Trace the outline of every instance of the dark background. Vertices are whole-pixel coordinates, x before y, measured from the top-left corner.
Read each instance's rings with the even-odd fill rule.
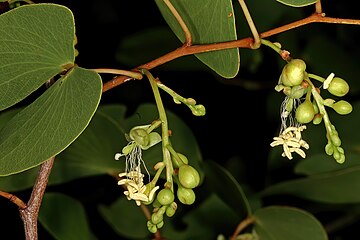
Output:
[[[165,107],[179,115],[193,131],[199,143],[204,160],[209,159],[218,161],[225,166],[230,158],[237,158],[245,161],[247,172],[240,178],[249,183],[254,190],[260,190],[264,187],[270,141],[278,131],[279,119],[275,118],[278,114],[274,109],[279,109],[282,96],[273,98],[274,91],[282,66],[276,53],[265,47],[257,50],[240,49],[241,63],[239,74],[233,79],[223,79],[206,67],[200,71],[191,70],[169,71],[160,67],[150,71],[153,75],[184,97],[192,97],[205,106],[207,111],[205,117],[194,117],[184,105],[175,105],[170,98],[163,93]],[[103,68],[130,69],[134,67],[118,61],[117,54],[121,41],[131,35],[156,26],[167,26],[154,1],[127,1],[123,0],[85,1],[54,1],[68,7],[74,12],[78,42],[77,47],[79,54],[76,61],[79,66],[86,68]],[[311,55],[305,55],[302,51],[315,35],[323,35],[352,51],[359,51],[358,45],[360,38],[358,26],[336,26],[332,24],[311,24],[281,35],[282,39],[290,39],[282,44],[288,47],[297,46],[292,54],[296,56],[304,56],[311,60]],[[91,188],[78,190],[84,182],[76,181],[57,189],[71,194],[83,201],[88,210],[90,222],[99,239],[119,239],[112,229],[105,224],[91,206],[93,202],[109,202],[113,199],[107,195],[110,180],[106,177],[85,179]],[[104,93],[101,104],[120,103],[128,107],[129,115],[134,112],[139,104],[154,101],[148,81],[132,81]],[[271,11],[285,7],[273,0],[273,9],[268,9],[269,16],[265,14],[261,4],[263,0],[249,3],[250,12],[254,12],[255,25],[259,21],[258,27],[260,32],[297,20],[299,16],[307,16],[313,12],[313,6],[299,9],[291,9],[291,13],[282,15],[272,22],[267,20],[272,17]],[[16,206],[0,198],[0,209],[2,217],[7,222],[0,231],[0,239],[22,239],[24,235],[21,231],[21,221],[16,214]],[[358,9],[351,1],[323,1],[323,8],[327,15],[348,18],[359,18]],[[345,228],[333,233],[331,237],[335,240],[337,235],[345,239],[354,239],[360,224],[354,221]],[[244,21],[239,24],[238,38],[251,36]],[[40,239],[52,239],[40,226]],[[241,10],[234,13],[239,22],[243,18]],[[352,100],[357,100],[359,96],[355,90],[351,96]],[[104,82],[109,81],[113,76],[102,75]],[[26,200],[29,192],[17,193]],[[280,172],[281,178],[286,178],[288,173]],[[326,222],[329,216],[318,216]],[[277,41],[277,35],[268,40]],[[94,190],[98,192],[98,197],[94,198]],[[146,49],[139,47],[145,56]],[[268,21],[274,25],[267,26]],[[288,202],[295,201],[287,198]]]

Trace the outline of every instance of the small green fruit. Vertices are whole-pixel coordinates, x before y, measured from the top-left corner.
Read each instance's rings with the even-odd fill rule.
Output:
[[[310,100],[306,100],[301,104],[300,104],[296,110],[295,116],[297,121],[302,124],[305,124],[310,122],[313,120],[315,113],[315,111],[313,105]]]
[[[166,188],[164,188],[157,194],[157,198],[158,202],[162,205],[167,205],[171,204],[174,200],[174,194],[170,189]]]
[[[186,188],[194,188],[198,186],[200,182],[200,177],[198,172],[196,169],[189,165],[183,165],[181,166],[180,166],[178,174],[179,180],[182,186]]]
[[[285,65],[282,71],[280,78],[280,80],[284,86],[288,86],[290,87],[300,85],[302,81],[303,81],[305,77],[305,73],[306,65],[304,61],[300,59],[293,59]]]
[[[349,86],[347,82],[341,78],[337,77],[334,77],[330,83],[328,89],[328,90],[332,95],[336,96],[341,97],[345,95],[349,92]]]
[[[180,187],[179,187],[177,191],[177,197],[181,203],[188,205],[190,205],[194,203],[195,201],[195,194],[193,190],[191,189]]]
[[[353,108],[352,109],[352,105],[348,102],[343,100],[341,100],[335,103],[331,106],[338,114],[345,115],[351,113]]]

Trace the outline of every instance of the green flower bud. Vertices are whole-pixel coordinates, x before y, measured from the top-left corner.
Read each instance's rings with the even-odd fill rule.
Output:
[[[338,114],[345,115],[351,113],[353,109],[351,104],[349,102],[342,100],[339,101],[335,103],[331,106]]]
[[[135,126],[130,132],[130,138],[134,140],[137,144],[143,147],[145,147],[150,144],[150,139],[149,135],[145,129],[141,128],[136,128]]]
[[[315,111],[313,105],[310,100],[306,100],[301,104],[300,104],[296,110],[295,116],[297,121],[302,124],[304,124],[308,123],[313,120],[315,113]]]
[[[177,191],[177,197],[181,203],[188,205],[190,205],[194,203],[195,201],[195,194],[193,190],[192,189],[184,188],[180,186],[179,187]]]
[[[338,135],[337,134],[334,134],[330,135],[331,140],[333,145],[337,147],[339,147],[341,145],[341,141]]]
[[[179,167],[179,170],[178,174],[179,180],[182,186],[186,188],[194,188],[198,186],[200,182],[200,176],[197,170],[191,166],[189,165],[183,165]]]
[[[325,146],[325,150],[326,154],[331,156],[334,152],[333,146],[330,142]]]
[[[171,204],[174,200],[174,194],[170,189],[166,188],[164,188],[157,194],[157,198],[158,202],[162,205],[167,205]]]
[[[317,125],[321,123],[322,122],[322,118],[323,118],[321,114],[315,114],[315,115],[312,121],[314,125]]]
[[[307,88],[303,88],[303,87],[299,85],[297,86],[292,87],[291,92],[289,96],[294,99],[299,99],[307,92]]]
[[[301,84],[305,77],[305,73],[306,65],[304,61],[300,59],[293,59],[285,65],[283,69],[280,78],[280,80],[284,86],[296,86]]]
[[[157,229],[159,229],[163,227],[164,223],[164,221],[159,222],[161,223],[156,224]]]
[[[158,232],[157,231],[157,229],[156,225],[154,225],[150,220],[149,222],[148,220],[147,225],[149,232],[154,233]]]
[[[168,217],[172,217],[175,213],[177,209],[177,205],[176,202],[172,202],[166,209],[166,214]]]
[[[158,224],[163,221],[163,215],[158,213],[159,212],[154,212],[156,213],[153,213],[151,217],[151,221],[154,225]]]
[[[334,77],[330,83],[328,89],[328,90],[332,95],[336,96],[341,97],[345,95],[349,92],[349,86],[347,82],[341,78],[337,77]]]

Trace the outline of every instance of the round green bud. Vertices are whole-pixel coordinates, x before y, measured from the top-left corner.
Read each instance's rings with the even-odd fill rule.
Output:
[[[145,147],[150,144],[150,139],[149,135],[145,129],[139,128],[133,128],[130,132],[130,134],[129,134],[131,138],[132,139],[139,145],[143,147]]]
[[[338,114],[345,115],[351,113],[353,109],[351,104],[349,102],[342,100],[339,101],[335,103],[331,106]]]
[[[149,222],[148,220],[147,225],[149,232],[154,233],[156,233],[157,229],[156,225],[154,225],[150,220]]]
[[[179,179],[179,180],[182,186],[186,188],[194,188],[198,186],[200,182],[200,176],[197,170],[191,166],[189,165],[183,165],[179,167],[178,175]]]
[[[312,121],[315,115],[315,111],[313,105],[310,100],[306,100],[301,104],[300,104],[296,110],[295,117],[298,122],[302,124],[304,124],[308,123]]]
[[[341,141],[338,135],[336,134],[332,134],[331,136],[330,134],[330,138],[331,140],[333,145],[337,147],[339,147],[341,145]]]
[[[332,95],[336,96],[341,97],[345,95],[349,92],[349,86],[347,82],[341,78],[337,77],[334,77],[330,83],[328,89],[328,90]]]
[[[299,99],[306,93],[307,89],[308,88],[304,88],[300,85],[298,85],[293,87],[292,86],[291,91],[289,96],[294,99]]]
[[[283,85],[291,87],[292,86],[296,86],[301,84],[305,77],[305,73],[306,65],[304,61],[300,59],[293,59],[285,65],[283,69],[280,77],[280,81],[281,81]]]
[[[177,205],[176,202],[172,202],[166,209],[166,212],[165,212],[168,217],[172,217],[175,213],[177,209]]]
[[[163,215],[158,213],[159,212],[156,212],[152,214],[151,217],[151,221],[154,225],[158,224],[163,221]]]
[[[181,203],[188,205],[190,205],[194,203],[195,201],[195,194],[193,190],[191,189],[180,187],[179,187],[177,191],[177,197]]]
[[[164,221],[159,222],[161,223],[156,224],[157,229],[159,229],[163,227],[164,223]]]
[[[173,202],[175,197],[174,198],[174,194],[170,189],[166,188],[163,188],[157,195],[157,199],[160,204],[164,206],[164,205],[168,205],[172,203]]]
[[[321,123],[323,118],[321,114],[315,114],[315,115],[312,121],[314,125],[317,125]]]

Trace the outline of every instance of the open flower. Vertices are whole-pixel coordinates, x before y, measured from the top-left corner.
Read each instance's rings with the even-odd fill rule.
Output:
[[[145,186],[143,180],[144,176],[145,175],[141,173],[141,171],[140,167],[136,167],[134,171],[127,172],[121,173],[119,175],[122,179],[118,181],[118,185],[125,185],[127,189],[124,193],[126,196],[128,200],[135,200],[136,204],[140,207],[141,202],[147,203],[153,201],[155,194],[155,193],[159,188],[159,186],[154,186],[149,192],[149,190],[146,184]]]
[[[283,145],[283,151],[282,155],[283,157],[287,157],[288,159],[292,159],[292,153],[294,152],[298,154],[303,158],[307,157],[306,156],[305,152],[300,148],[302,147],[306,149],[309,149],[309,145],[302,139],[301,132],[302,131],[307,128],[305,127],[307,126],[298,126],[300,127],[290,126],[292,127],[287,127],[285,130],[280,133],[279,137],[274,137],[273,139],[274,141],[270,144],[271,148],[279,145]]]

